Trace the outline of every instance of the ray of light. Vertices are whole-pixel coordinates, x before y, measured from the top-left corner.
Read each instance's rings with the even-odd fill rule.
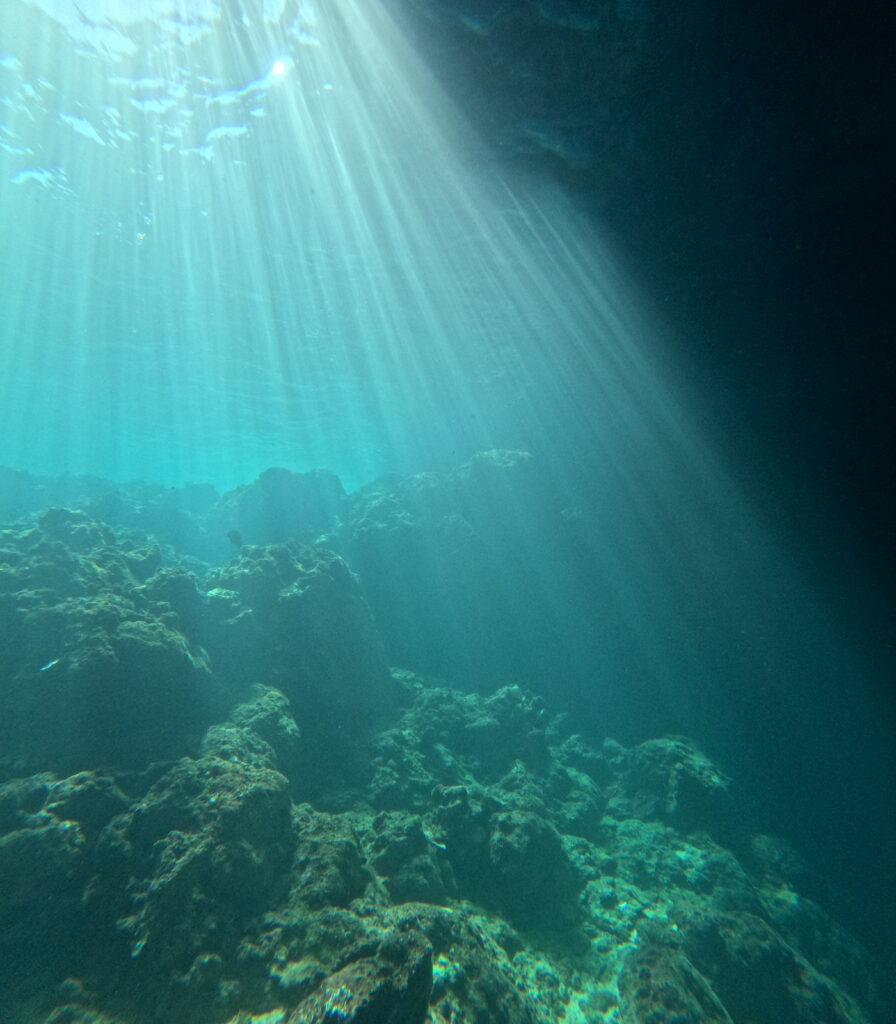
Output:
[[[298,470],[331,467],[350,488],[386,471],[410,472],[453,463],[482,448],[529,449],[573,490],[585,480],[589,558],[606,580],[606,621],[594,623],[594,650],[618,653],[616,669],[633,659],[656,678],[703,680],[742,645],[753,671],[788,631],[826,645],[820,620],[681,400],[654,322],[597,232],[557,192],[503,172],[469,131],[378,4],[364,0],[237,7],[196,4],[186,16],[129,18],[98,1],[78,19],[43,0],[40,9],[21,3],[4,6],[0,87],[5,109],[0,206],[9,244],[2,251],[0,462],[44,472],[89,472],[114,478],[239,485],[274,463]],[[519,515],[532,552],[539,551],[538,527]],[[544,562],[542,584],[551,592],[550,565]]]

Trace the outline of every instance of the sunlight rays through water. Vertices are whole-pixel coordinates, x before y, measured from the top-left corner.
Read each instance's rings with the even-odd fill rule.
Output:
[[[4,67],[13,100],[3,204],[17,244],[6,252],[5,378],[23,382],[6,406],[10,463],[26,459],[35,468],[234,484],[277,461],[299,469],[328,465],[352,485],[383,471],[417,469],[486,447],[548,447],[570,427],[612,450],[615,436],[667,428],[678,417],[646,359],[651,330],[635,318],[629,292],[598,242],[557,194],[506,179],[469,132],[378,6],[342,0],[319,7],[301,4],[286,25],[272,11],[244,24],[210,4],[205,21],[197,11],[193,33],[139,21],[129,25],[84,16],[65,30],[45,17]],[[73,61],[61,53],[80,30],[85,53]]]
[[[43,473],[76,472],[173,484],[209,481],[223,488],[246,482],[270,465],[333,469],[350,490],[383,473],[449,467],[480,449],[530,450],[564,496],[606,588],[607,619],[593,624],[594,647],[634,659],[656,678],[699,681],[734,658],[756,669],[784,634],[824,637],[812,606],[757,523],[682,398],[676,372],[663,354],[661,330],[597,233],[556,190],[501,167],[467,127],[380,5],[354,0],[264,6],[249,17],[209,2],[176,19],[163,4],[149,19],[57,6],[43,0],[14,24],[5,16],[0,74],[9,114],[3,136],[2,217],[15,244],[4,249],[2,462]],[[539,523],[511,506],[534,557],[538,564]],[[543,588],[551,592],[551,564],[543,560]]]

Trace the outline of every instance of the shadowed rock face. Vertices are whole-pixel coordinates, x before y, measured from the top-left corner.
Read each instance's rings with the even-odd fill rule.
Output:
[[[222,661],[231,664],[251,651],[251,666],[244,669],[275,680],[304,720],[315,715],[332,723],[334,708],[344,704],[347,718],[361,710],[370,715],[380,706],[391,683],[384,652],[368,606],[348,565],[331,551],[286,545],[273,545],[262,548],[246,546],[237,561],[213,573],[206,581],[213,616],[208,616],[215,634],[207,639]]]
[[[804,873],[794,852],[768,835],[753,837],[739,859],[690,818],[678,818],[642,795],[657,777],[652,766],[698,778],[724,778],[716,767],[682,738],[595,750],[545,715],[531,694],[514,687],[487,697],[433,687],[405,673],[394,679],[404,696],[388,722],[354,738],[363,755],[345,769],[308,775],[304,741],[284,694],[259,685],[206,733],[198,756],[150,765],[144,771],[83,772],[63,779],[47,772],[0,785],[0,909],[9,925],[0,937],[0,956],[16,980],[0,997],[5,1020],[21,1021],[24,1006],[41,1005],[45,1019],[155,1024],[167,1018],[244,1024],[239,1012],[273,1012],[289,1022],[353,1022],[548,1024],[567,1019],[570,1004],[601,1014],[615,1007],[624,1024],[658,1022],[885,1024],[885,984],[865,951],[817,906],[791,888]],[[375,813],[370,809],[385,799],[392,809]]]
[[[660,942],[647,941],[633,949],[626,957],[619,975],[620,1019],[624,1024],[643,1024],[649,1020],[652,1024],[732,1024],[732,1020],[708,983],[686,958],[674,949],[666,947]]]
[[[286,777],[269,769],[209,758],[179,761],[127,812],[113,819],[103,833],[100,846],[107,872],[127,879],[127,905],[117,924],[130,941],[132,959],[143,958],[152,970],[187,969],[196,953],[215,954],[235,937],[233,929],[283,894],[295,844]]]
[[[0,661],[6,683],[0,696],[0,758],[11,770],[40,765],[65,773],[87,768],[140,768],[155,760],[179,755],[197,743],[216,706],[216,694],[205,651],[191,644],[173,621],[147,602],[139,589],[148,552],[117,544],[110,530],[79,512],[51,508],[41,515],[33,527],[5,534],[3,556],[6,566],[0,603],[2,645]]]
[[[0,591],[0,666],[6,683],[0,695],[0,761],[13,773],[41,766],[67,774],[81,769],[137,769],[196,750],[203,732],[243,689],[260,680],[274,681],[292,702],[307,729],[306,748],[332,744],[347,751],[373,718],[388,711],[396,695],[370,611],[348,566],[333,552],[294,546],[246,547],[236,561],[202,579],[183,567],[160,567],[160,550],[122,539],[81,512],[54,508],[41,514],[33,526],[4,532],[0,554],[5,568]]]
[[[231,530],[236,532],[239,543],[256,544],[280,543],[289,540],[311,545],[329,531],[343,504],[345,493],[337,476],[329,472],[294,473],[284,468],[271,468],[262,473],[255,482],[228,492],[215,505],[208,518],[209,533],[218,533],[222,540]]]
[[[206,590],[203,640],[234,693],[251,681],[273,684],[287,697],[302,731],[302,783],[313,787],[332,774],[345,778],[363,755],[363,746],[372,726],[389,715],[399,697],[398,689],[388,671],[384,649],[358,582],[343,559],[329,550],[288,545],[244,546],[238,560],[212,573],[205,581]]]
[[[318,992],[303,1003],[289,1019],[288,1024],[327,1024],[335,1020],[358,1024],[378,1024],[385,1021],[401,1024],[423,1024],[427,1020],[432,981],[432,949],[423,935],[403,935],[397,932],[384,938],[373,956],[353,963],[329,976]]]

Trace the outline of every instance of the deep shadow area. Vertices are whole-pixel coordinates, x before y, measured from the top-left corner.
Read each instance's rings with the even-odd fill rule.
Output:
[[[791,731],[757,691],[753,712],[731,724],[731,740],[759,727],[788,765],[787,778],[766,790],[773,816],[797,815],[804,827],[824,836],[825,852],[849,875],[858,859],[872,872],[853,876],[852,897],[857,908],[888,887],[886,866],[894,851],[893,835],[870,825],[893,777],[896,536],[891,527],[896,486],[896,350],[893,345],[892,268],[896,259],[896,206],[892,184],[896,161],[896,78],[892,69],[896,24],[892,5],[876,2],[859,7],[837,0],[810,5],[616,4],[417,3],[393,4],[453,96],[507,165],[558,180],[615,240],[624,263],[667,330],[667,342],[707,428],[804,575],[832,600],[842,630],[866,648],[885,721],[864,707],[851,678],[833,664],[823,674],[792,672],[793,717],[802,717],[806,741],[794,746]],[[814,766],[836,748],[842,787],[819,784]],[[818,808],[839,791],[840,827],[819,828]],[[847,792],[867,794],[865,828],[845,827],[855,809]]]
[[[844,584],[857,563],[891,601],[896,543],[889,525],[893,505],[896,360],[892,343],[891,269],[896,255],[896,203],[891,185],[896,159],[894,48],[896,31],[892,6],[877,1],[860,7],[838,0],[811,5],[716,5],[697,0],[682,4],[470,4],[413,0],[392,4],[456,101],[508,165],[534,169],[561,182],[615,239],[628,268],[670,332],[670,343],[734,463],[776,496],[767,513],[779,519],[807,561],[824,560]]]

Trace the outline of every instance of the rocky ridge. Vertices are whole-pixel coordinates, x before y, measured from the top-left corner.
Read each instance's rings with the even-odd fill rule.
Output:
[[[827,911],[829,886],[785,841],[758,830],[736,781],[686,737],[668,736],[631,745],[587,740],[530,688],[513,684],[471,693],[411,671],[391,668],[365,583],[385,551],[398,559],[407,530],[424,530],[446,568],[482,546],[486,527],[463,502],[477,473],[499,487],[505,473],[532,471],[523,455],[493,452],[443,484],[425,476],[341,498],[331,478],[272,471],[246,489],[171,516],[175,493],[145,490],[139,502],[127,488],[27,514],[0,533],[0,921],[0,1016],[14,1024],[159,1024],[170,1021],[288,1024],[543,1024],[729,1021],[741,1024],[884,1024],[890,984],[869,954]],[[224,528],[237,534],[229,561],[203,562]],[[294,509],[293,521],[280,517],[277,502]],[[470,585],[461,568],[450,586]]]

